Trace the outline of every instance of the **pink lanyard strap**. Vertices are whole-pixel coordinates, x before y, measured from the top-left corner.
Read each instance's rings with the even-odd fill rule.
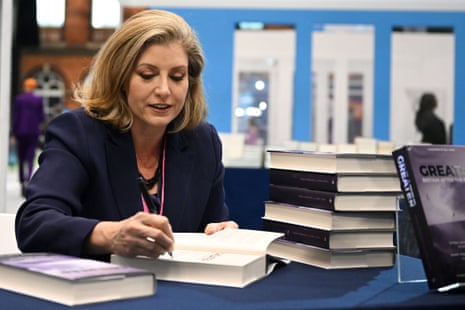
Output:
[[[166,150],[166,139],[165,137],[164,141],[162,159],[162,163],[161,180],[161,184],[160,203],[160,215],[163,215],[164,207],[164,203],[165,183],[165,170]]]
[[[149,213],[151,212],[149,210],[147,204],[142,194],[141,193],[141,198],[143,206],[144,212]]]

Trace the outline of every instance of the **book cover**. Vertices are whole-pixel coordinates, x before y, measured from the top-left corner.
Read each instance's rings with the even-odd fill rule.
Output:
[[[277,257],[294,261],[326,269],[368,268],[379,267],[393,267],[395,258],[395,248],[371,249],[339,250],[331,250],[282,239],[279,239],[271,244],[269,250],[269,254]]]
[[[284,235],[282,233],[242,229],[226,229],[210,235],[202,233],[174,233],[175,243],[172,257],[166,255],[160,256],[157,260],[144,257],[130,258],[112,255],[111,261],[115,263],[149,270],[155,273],[159,280],[226,286],[242,288],[264,277],[270,273],[275,265],[268,265],[267,254],[268,245]]]
[[[301,171],[271,168],[269,172],[270,185],[271,184],[305,188],[313,190],[317,190],[335,192],[393,192],[400,193],[400,181],[395,173],[390,174],[384,173],[371,174],[365,173],[329,173],[306,171]]]
[[[412,224],[417,240],[429,287],[441,291],[464,286],[465,280],[465,147],[449,145],[411,145],[396,149],[393,153],[395,161],[405,198],[407,202]]]
[[[25,254],[0,255],[0,288],[68,305],[77,305],[114,300],[132,298],[153,295],[156,291],[156,282],[154,274],[145,270],[121,266],[104,262],[50,253],[29,253]]]
[[[284,239],[326,249],[355,249],[378,248],[394,248],[394,230],[366,230],[344,231],[327,230],[272,220],[264,218],[262,222],[262,230],[285,233]]]
[[[319,172],[342,173],[396,173],[395,165],[392,160],[392,155],[388,154],[371,154],[349,153],[321,152],[312,151],[282,150],[268,150],[269,156],[269,168]]]
[[[273,201],[329,210],[336,211],[396,211],[398,206],[398,200],[401,193],[375,192],[333,192],[307,189],[307,188],[269,184],[269,199]]]
[[[289,223],[328,230],[344,230],[381,229],[391,230],[395,229],[395,212],[372,212],[368,211],[364,212],[343,212],[326,210],[318,208],[314,208],[270,201],[265,201],[265,207],[264,218]]]

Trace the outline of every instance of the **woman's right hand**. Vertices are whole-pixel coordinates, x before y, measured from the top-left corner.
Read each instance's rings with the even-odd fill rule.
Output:
[[[139,212],[135,215],[119,222],[110,222],[102,221],[97,224],[91,234],[88,241],[87,248],[89,254],[116,254],[127,257],[144,256],[155,258],[167,252],[171,253],[173,249],[174,239],[170,223],[166,217],[159,215],[151,214],[143,212]]]

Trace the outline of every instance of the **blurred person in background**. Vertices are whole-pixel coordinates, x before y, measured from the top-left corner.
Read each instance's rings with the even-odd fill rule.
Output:
[[[421,143],[441,144],[447,144],[447,137],[445,125],[443,120],[438,117],[434,112],[437,106],[437,99],[435,95],[431,93],[424,93],[420,99],[419,108],[416,114],[415,123],[417,129],[421,132],[422,136]]]
[[[37,87],[37,81],[33,78],[26,78],[23,82],[23,92],[15,97],[13,109],[12,128],[13,135],[16,141],[17,159],[19,169],[19,181],[21,185],[21,193],[24,196],[26,186],[30,179],[33,171],[36,151],[38,147],[39,139],[41,132],[41,125],[45,118],[43,107],[43,98],[35,94],[34,91]]]

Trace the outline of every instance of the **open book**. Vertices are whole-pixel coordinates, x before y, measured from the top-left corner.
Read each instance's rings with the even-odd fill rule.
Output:
[[[237,229],[225,229],[210,236],[203,233],[174,233],[175,243],[172,257],[166,254],[156,259],[152,259],[144,257],[130,258],[114,255],[111,259],[113,263],[145,269],[154,272],[158,280],[163,280],[237,287],[243,287],[269,274],[274,266],[267,263],[267,248],[275,240],[279,238],[284,234],[257,230]]]

